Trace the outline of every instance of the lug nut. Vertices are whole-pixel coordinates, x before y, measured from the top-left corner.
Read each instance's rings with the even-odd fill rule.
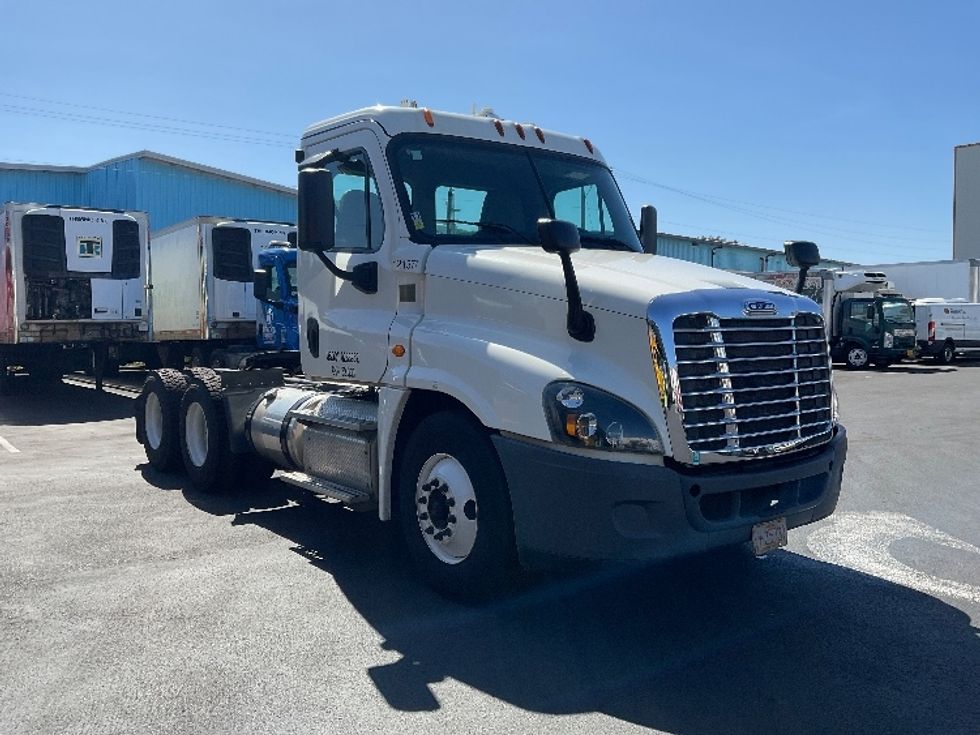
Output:
[[[429,526],[423,531],[427,534],[432,535],[434,532],[434,528],[433,526]]]
[[[448,499],[447,497],[447,503],[449,507],[454,507],[456,503],[455,499],[453,497],[449,497]]]
[[[423,512],[418,515],[418,519],[421,520],[428,520],[429,516],[428,513]]]
[[[447,519],[449,524],[454,524],[457,522],[457,518],[454,515],[450,514]]]
[[[423,496],[418,498],[418,504],[425,505],[427,502],[427,498]]]

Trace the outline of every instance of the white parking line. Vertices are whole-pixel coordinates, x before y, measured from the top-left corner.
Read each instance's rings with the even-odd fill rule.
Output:
[[[15,447],[7,440],[0,435],[0,447],[2,447],[10,453],[19,453],[20,451]]]
[[[843,513],[833,516],[830,522],[814,531],[806,540],[810,550],[823,560],[863,572],[933,595],[955,596],[980,604],[980,587],[957,580],[946,579],[927,574],[900,561],[893,556],[890,549],[892,542],[908,538],[925,540],[955,550],[980,555],[980,548],[903,514],[879,511],[863,513]]]

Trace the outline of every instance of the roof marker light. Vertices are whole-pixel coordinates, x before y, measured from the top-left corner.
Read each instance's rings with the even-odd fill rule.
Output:
[[[423,117],[425,121],[429,127],[434,127],[434,118],[432,112],[427,108],[423,108]]]
[[[494,125],[497,131],[500,136],[504,136],[505,132],[503,124],[501,120],[497,119],[498,120],[494,120]]]
[[[515,123],[515,128],[520,138],[523,140],[527,137],[526,136],[523,126],[519,123]]]
[[[594,153],[594,149],[593,145],[589,139],[585,138],[584,137],[583,141],[590,154]]]
[[[534,129],[536,135],[541,143],[544,144],[545,142],[545,137],[543,132],[540,128],[536,127]]]

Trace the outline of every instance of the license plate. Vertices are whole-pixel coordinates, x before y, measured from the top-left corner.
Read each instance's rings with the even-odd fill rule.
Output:
[[[778,518],[753,525],[752,531],[752,542],[754,553],[758,556],[762,556],[787,544],[787,527],[785,518]]]

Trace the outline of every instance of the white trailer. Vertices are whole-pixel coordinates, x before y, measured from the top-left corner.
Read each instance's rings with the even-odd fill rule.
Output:
[[[182,365],[185,356],[192,357],[197,364],[209,364],[209,355],[215,348],[243,344],[254,345],[256,337],[256,302],[253,291],[253,277],[260,251],[274,244],[288,242],[295,244],[296,228],[293,224],[222,218],[211,216],[199,216],[153,233],[151,249],[151,340],[157,347],[164,364]]]
[[[947,364],[953,361],[959,352],[980,350],[980,303],[974,303],[936,299],[918,299],[912,302],[915,314],[917,339],[920,355],[928,356]]]
[[[148,222],[145,213],[46,205],[8,203],[2,207],[3,227],[0,290],[0,388],[6,388],[11,369],[24,368],[35,378],[57,378],[83,360],[95,362],[98,376],[128,346],[146,342],[148,331],[145,292],[148,261]]]
[[[592,141],[510,121],[416,109],[374,107],[322,122],[305,131],[300,147],[298,276],[301,355],[306,384],[285,386],[281,372],[270,370],[163,369],[149,373],[137,406],[137,437],[157,470],[182,468],[199,490],[245,492],[280,468],[280,479],[306,492],[373,512],[400,525],[410,559],[430,584],[451,596],[487,596],[506,588],[516,566],[546,565],[556,557],[650,560],[750,542],[760,554],[786,543],[787,529],[821,520],[836,508],[846,453],[846,434],[838,420],[824,326],[819,306],[807,298],[730,273],[648,253],[657,232],[648,226],[638,235],[611,171]]]
[[[893,287],[910,299],[933,298],[949,300],[959,299],[970,302],[980,302],[980,259],[970,258],[961,260],[931,261],[906,263],[884,264],[864,267],[868,270],[884,271]]]

